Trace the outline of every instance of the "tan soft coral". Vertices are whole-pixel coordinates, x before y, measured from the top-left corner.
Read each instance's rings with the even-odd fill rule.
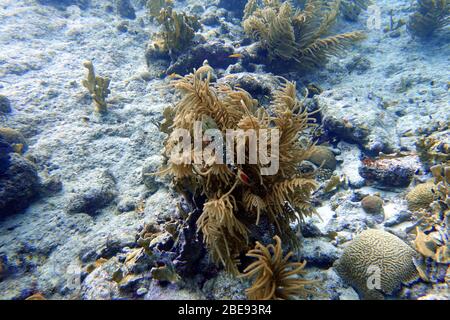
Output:
[[[329,36],[327,34],[338,16],[340,5],[340,0],[331,1],[313,0],[307,1],[303,10],[294,10],[289,1],[263,1],[263,6],[259,6],[257,1],[250,0],[246,8],[243,25],[245,33],[258,42],[261,47],[266,50],[271,61],[284,62],[301,69],[311,68],[326,63],[329,57],[336,55],[348,45],[365,37],[362,32],[353,32]]]
[[[246,290],[249,300],[285,300],[300,297],[306,297],[308,293],[313,292],[308,287],[314,285],[314,281],[302,279],[302,277],[305,273],[304,268],[307,262],[288,262],[293,255],[291,251],[284,257],[281,245],[281,240],[278,236],[274,236],[275,245],[271,244],[266,247],[257,241],[255,248],[248,252],[247,256],[258,260],[248,266],[244,271],[243,277],[254,279],[251,287]]]
[[[260,156],[254,164],[249,162],[249,137],[245,136],[246,142],[244,149],[245,163],[238,165],[235,157],[232,164],[223,164],[212,161],[215,155],[201,159],[196,156],[194,145],[191,141],[191,152],[176,154],[179,138],[175,130],[171,132],[165,144],[166,166],[161,172],[173,176],[175,185],[192,191],[194,197],[207,197],[203,202],[203,213],[197,222],[198,232],[203,233],[204,241],[214,261],[223,265],[231,273],[238,273],[236,258],[247,249],[247,243],[250,237],[248,228],[264,219],[274,226],[274,231],[294,246],[298,245],[298,239],[289,225],[295,221],[301,222],[304,217],[315,213],[309,198],[317,185],[312,175],[301,174],[298,170],[299,164],[308,157],[313,144],[307,132],[314,125],[310,115],[298,99],[295,84],[287,81],[274,95],[274,99],[270,108],[271,114],[263,108],[244,90],[213,82],[211,79],[213,71],[210,66],[204,66],[192,74],[174,79],[172,85],[181,95],[181,99],[175,106],[171,129],[184,129],[192,134],[197,121],[201,121],[203,134],[207,129],[214,129],[220,133],[223,140],[228,130],[242,129],[245,134],[256,130],[255,137],[258,145],[265,141],[271,147],[272,134],[265,135],[256,129],[279,129],[279,151],[269,148],[271,155],[279,158],[279,171],[271,175],[263,175],[261,171],[268,166]],[[209,146],[210,142],[204,135],[201,142],[203,148]],[[232,149],[236,158],[239,151],[238,146],[234,145]],[[178,163],[183,157],[189,163]]]

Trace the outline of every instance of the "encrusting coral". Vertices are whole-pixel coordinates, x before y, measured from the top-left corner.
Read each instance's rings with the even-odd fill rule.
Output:
[[[92,61],[84,61],[83,66],[88,70],[88,74],[87,79],[82,81],[83,86],[88,90],[92,97],[94,101],[95,111],[99,113],[105,113],[107,110],[107,104],[106,99],[110,92],[109,87],[110,83],[110,79],[98,76],[95,75],[94,67]]]
[[[450,16],[450,0],[417,0],[416,6],[416,10],[410,17],[407,25],[409,32],[413,35],[423,39],[431,37],[435,32],[448,27]]]
[[[327,36],[328,31],[334,23],[340,11],[340,1],[308,0],[303,9],[295,10],[288,0],[282,3],[278,0],[264,0],[262,7],[257,0],[249,0],[245,10],[243,26],[246,34],[258,42],[261,48],[267,51],[268,57],[271,62],[284,62],[288,65],[293,65],[300,69],[304,69],[319,66],[325,64],[330,56],[337,55],[348,45],[365,37],[362,32],[353,32],[335,35]]]
[[[370,229],[363,232],[359,235],[346,247],[342,256],[334,265],[335,269],[342,278],[356,289],[363,299],[383,299],[385,294],[391,294],[400,287],[402,283],[408,283],[418,278],[418,273],[413,260],[418,256],[416,252],[399,238],[387,232],[373,229]]]
[[[218,151],[198,159],[194,143],[190,141],[193,152],[177,153],[179,138],[175,130],[170,134],[165,143],[165,154],[168,159],[167,166],[159,173],[173,175],[175,185],[184,190],[189,190],[197,201],[202,213],[197,222],[198,231],[203,235],[205,243],[214,261],[225,266],[227,271],[237,274],[237,258],[246,248],[250,237],[249,226],[258,224],[263,220],[269,223],[274,231],[288,241],[291,246],[298,246],[298,239],[289,225],[294,222],[301,222],[304,217],[312,215],[315,211],[310,202],[310,195],[318,187],[312,175],[299,173],[298,165],[308,157],[313,144],[306,131],[316,125],[298,98],[295,84],[287,81],[274,95],[274,99],[269,112],[261,107],[246,91],[223,84],[219,84],[211,80],[213,69],[207,64],[185,77],[176,77],[171,85],[181,93],[182,98],[175,107],[172,129],[185,129],[192,134],[197,120],[202,122],[202,134],[208,129],[215,129],[220,135],[215,137],[203,137],[202,146],[206,148],[213,139],[222,140],[228,130],[240,130],[245,133],[257,132],[255,138],[258,144],[267,143],[271,158],[276,156],[279,161],[279,170],[270,176],[261,174],[267,167],[267,158],[258,157],[256,163],[249,163],[250,136],[245,136],[245,164],[237,164],[236,157],[226,164],[215,161],[219,155]],[[279,134],[279,150],[272,149],[272,140],[276,138],[272,133],[265,135],[258,129],[276,129]],[[235,156],[244,150],[232,146]]]
[[[254,282],[250,288],[246,290],[247,295],[250,300],[283,300],[292,299],[296,297],[304,297],[312,291],[305,287],[314,285],[314,281],[302,279],[298,277],[305,274],[304,268],[307,262],[288,262],[293,255],[290,251],[284,258],[281,244],[281,240],[278,236],[274,236],[275,245],[271,244],[265,246],[257,241],[255,248],[249,251],[246,256],[258,259],[248,266],[244,271],[243,277],[250,278],[254,278]]]

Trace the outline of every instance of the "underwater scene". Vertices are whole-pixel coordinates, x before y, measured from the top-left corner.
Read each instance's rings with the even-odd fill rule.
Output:
[[[450,300],[450,0],[0,0],[0,300]]]

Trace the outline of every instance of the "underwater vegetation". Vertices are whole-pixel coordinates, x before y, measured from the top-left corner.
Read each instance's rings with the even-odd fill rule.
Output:
[[[410,17],[407,26],[409,31],[412,35],[423,39],[427,39],[436,33],[436,32],[448,27],[450,16],[450,0],[417,0],[416,5],[416,10]]]
[[[161,31],[155,35],[151,44],[150,45],[150,52],[156,56],[168,56],[172,58],[176,57],[188,48],[192,43],[195,36],[195,32],[201,29],[201,25],[196,17],[188,15],[185,13],[179,13],[169,6],[166,6],[161,9],[156,19],[161,26]]]
[[[202,213],[196,222],[198,231],[203,235],[203,239],[214,262],[222,264],[229,273],[238,274],[237,264],[239,255],[247,249],[251,234],[249,227],[267,224],[266,229],[279,235],[293,247],[297,247],[299,239],[289,225],[294,222],[301,222],[304,217],[313,215],[315,211],[310,201],[311,194],[318,186],[312,175],[299,173],[298,165],[308,157],[313,143],[306,130],[315,126],[303,105],[297,98],[296,84],[287,81],[274,93],[272,105],[270,106],[271,114],[263,108],[245,90],[215,83],[211,79],[213,70],[209,65],[205,65],[193,73],[173,80],[172,85],[183,96],[175,107],[172,129],[185,129],[193,133],[195,122],[201,120],[204,124],[202,130],[215,129],[225,136],[225,131],[240,129],[244,131],[274,128],[279,129],[279,172],[274,175],[261,175],[262,170],[267,166],[260,157],[255,164],[250,164],[246,155],[246,164],[231,166],[214,162],[217,154],[201,159],[195,158],[195,152],[189,155],[176,153],[179,137],[172,131],[165,143],[165,155],[168,159],[166,167],[159,174],[170,174],[177,189],[190,190],[197,202]],[[257,134],[256,141],[270,141],[274,138],[271,134],[265,136]],[[184,157],[189,162],[177,162]],[[242,151],[235,147],[234,154]],[[210,141],[203,141],[206,147]]]
[[[110,83],[110,79],[105,77],[96,76],[93,64],[91,61],[86,61],[82,64],[88,71],[87,79],[82,81],[83,86],[89,91],[94,102],[94,107],[96,112],[103,114],[107,112],[107,104],[106,99],[110,92],[109,87]]]
[[[305,280],[297,277],[305,274],[304,268],[307,262],[288,262],[293,255],[291,251],[284,257],[281,244],[281,240],[278,236],[274,236],[275,245],[272,244],[265,246],[256,241],[256,247],[248,252],[247,256],[258,260],[248,266],[244,271],[243,277],[254,278],[253,286],[246,290],[247,295],[250,300],[276,300],[280,299],[285,300],[297,297],[305,297],[310,291],[305,286],[313,285],[314,281]]]
[[[300,69],[305,69],[320,66],[326,63],[329,57],[339,54],[345,47],[356,41],[364,39],[364,34],[358,31],[329,36],[329,31],[339,15],[340,9],[340,1],[333,1],[311,0],[307,1],[303,9],[294,9],[289,1],[281,2],[277,0],[264,0],[262,4],[256,0],[249,0],[245,9],[243,25],[245,33],[259,44],[262,49],[266,51],[270,63],[282,63],[287,66],[292,65]]]
[[[434,279],[434,275],[429,271],[442,268],[448,271],[450,267],[450,244],[449,240],[450,232],[450,165],[437,165],[431,168],[434,179],[433,184],[434,185],[433,192],[434,198],[427,208],[420,208],[414,212],[416,223],[416,236],[414,243],[416,249],[427,261],[423,262],[421,271],[421,275],[425,280],[432,281],[439,281],[439,279]],[[450,279],[446,278],[444,281],[448,284]]]

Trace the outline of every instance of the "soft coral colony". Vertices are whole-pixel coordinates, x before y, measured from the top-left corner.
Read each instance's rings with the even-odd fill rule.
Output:
[[[350,44],[365,38],[364,33],[358,31],[329,36],[329,32],[340,12],[341,4],[340,0],[331,1],[315,0],[306,1],[303,9],[294,8],[289,1],[281,2],[277,0],[264,0],[262,4],[256,0],[249,0],[245,9],[243,25],[245,33],[257,42],[260,48],[267,53],[268,58],[271,63],[280,63],[284,66],[294,66],[303,69],[320,66],[326,63],[328,58],[337,54]]]
[[[228,272],[238,275],[239,257],[249,249],[250,242],[256,235],[250,231],[256,227],[280,236],[293,247],[298,247],[298,238],[289,224],[296,222],[301,223],[302,219],[315,213],[310,201],[311,193],[318,187],[311,174],[302,174],[298,169],[299,164],[309,156],[313,144],[307,134],[308,130],[315,126],[311,117],[297,97],[296,85],[286,80],[274,94],[272,105],[266,111],[245,90],[211,81],[213,69],[206,65],[185,77],[180,77],[172,82],[173,87],[181,93],[182,97],[171,113],[173,117],[171,129],[186,129],[193,132],[196,121],[201,121],[225,134],[229,129],[246,131],[262,129],[278,129],[279,135],[279,172],[273,175],[261,175],[264,165],[260,159],[254,164],[250,164],[247,158],[244,164],[229,165],[206,161],[195,162],[193,152],[187,164],[174,161],[173,153],[178,141],[178,136],[172,130],[165,143],[165,154],[168,162],[161,172],[172,176],[175,186],[190,191],[202,213],[197,221],[197,232],[203,235],[204,242],[215,262],[223,265]],[[259,142],[263,137],[258,133],[256,137]],[[245,144],[246,152],[247,157],[249,145]],[[270,140],[272,136],[263,138]]]

